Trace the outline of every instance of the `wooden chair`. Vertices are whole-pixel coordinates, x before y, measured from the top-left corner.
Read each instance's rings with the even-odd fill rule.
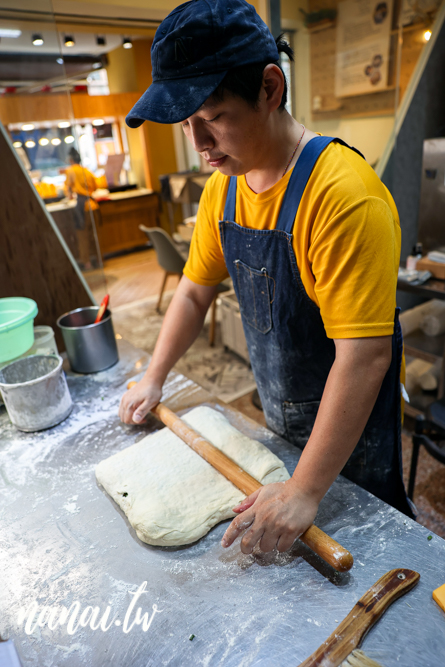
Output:
[[[182,277],[183,269],[185,265],[185,261],[169,235],[163,229],[155,227],[149,228],[140,224],[139,229],[145,233],[154,247],[157,255],[158,262],[165,272],[163,281],[156,308],[160,313],[161,302],[167,279],[171,275],[177,275],[179,279]],[[215,341],[216,319],[216,300],[219,293],[230,288],[222,283],[218,287],[218,292],[211,305],[211,319],[209,329],[209,345],[213,346]]]
[[[159,313],[161,304],[167,280],[170,275],[177,275],[179,280],[182,276],[185,261],[179,252],[171,238],[163,229],[156,227],[149,228],[141,224],[138,228],[146,234],[153,246],[156,252],[158,263],[165,272],[156,308]]]

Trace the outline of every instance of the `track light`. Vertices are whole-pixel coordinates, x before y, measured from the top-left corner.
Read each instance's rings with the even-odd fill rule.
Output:
[[[123,42],[122,44],[124,49],[131,49],[132,47],[132,42],[130,38],[126,37],[123,38]]]
[[[32,35],[32,44],[35,46],[41,46],[45,43],[44,42],[42,35],[37,33]]]
[[[25,142],[25,146],[28,148],[34,148],[36,144],[35,143],[33,140],[29,140]]]
[[[34,124],[30,123],[22,125],[21,130],[26,132],[27,131],[31,131],[35,129],[35,128]]]
[[[69,135],[64,138],[65,143],[70,144],[74,142],[75,140],[74,136],[70,135]]]
[[[65,47],[72,47],[75,45],[75,41],[74,36],[70,35],[65,35],[64,42]]]
[[[43,137],[39,139],[39,145],[43,146],[47,146],[49,143],[49,139],[45,137]]]
[[[69,121],[62,121],[58,123],[58,128],[62,129],[67,128],[69,128],[71,124]]]
[[[92,125],[95,126],[100,126],[105,124],[105,121],[102,119],[96,119],[92,121]]]
[[[102,46],[100,47],[106,46],[106,37],[97,35],[96,38],[96,42],[97,46]]]
[[[426,30],[424,33],[423,37],[426,42],[429,41],[432,35],[432,32],[430,30]]]
[[[57,146],[61,144],[61,139],[57,137],[56,137],[52,139],[51,142],[52,145]]]
[[[21,30],[15,29],[0,28],[0,38],[16,38],[20,37],[22,33]]]
[[[22,146],[22,142],[18,141],[14,141],[16,142],[13,142],[13,147],[16,148],[21,148]]]

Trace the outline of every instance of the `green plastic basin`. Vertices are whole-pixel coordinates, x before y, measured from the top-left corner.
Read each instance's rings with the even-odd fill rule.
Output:
[[[22,297],[10,297],[6,298],[0,298],[0,363],[14,359],[23,354],[32,347],[34,340],[33,321],[38,312],[37,303],[31,299]]]

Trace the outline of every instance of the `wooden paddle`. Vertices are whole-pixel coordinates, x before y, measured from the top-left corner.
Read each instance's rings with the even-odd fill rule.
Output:
[[[173,412],[160,402],[152,411],[164,424],[198,454],[229,480],[233,484],[248,496],[258,489],[263,485],[255,479],[217,448],[205,439],[190,427]],[[346,549],[314,525],[312,525],[298,538],[301,540],[336,570],[342,572],[350,570],[353,564],[353,556]]]

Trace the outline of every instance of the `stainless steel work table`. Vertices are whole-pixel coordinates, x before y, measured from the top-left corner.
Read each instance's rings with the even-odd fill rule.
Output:
[[[364,651],[387,666],[428,667],[445,664],[445,615],[431,598],[432,590],[445,582],[445,541],[415,523],[341,477],[323,500],[316,524],[351,551],[356,561],[350,573],[338,575],[298,542],[290,554],[241,555],[238,541],[226,551],[219,544],[228,522],[217,526],[200,542],[179,549],[151,547],[140,542],[120,511],[95,481],[94,468],[99,461],[130,445],[161,426],[153,417],[146,426],[131,427],[121,424],[117,416],[118,403],[129,379],[139,377],[149,357],[121,340],[119,364],[105,372],[85,377],[68,373],[68,382],[75,405],[72,415],[56,428],[28,435],[12,428],[3,407],[0,412],[1,572],[0,633],[14,639],[25,666],[51,667],[152,666],[296,666],[325,640],[365,591],[386,571],[400,566],[415,569],[421,574],[420,584],[394,604],[364,640]],[[87,605],[100,607],[99,621],[110,606],[105,621],[123,622],[134,592],[146,581],[146,590],[135,604],[153,620],[146,631],[137,624],[128,632],[114,622],[107,631],[86,626],[68,634],[67,624],[29,628],[16,620],[20,611],[35,602],[40,612],[45,605],[52,610],[78,602],[88,621]],[[222,411],[239,430],[260,440],[284,460],[290,473],[294,470],[299,451],[239,413],[211,398],[204,390],[182,376],[171,374],[167,382],[165,402],[174,410],[184,410],[204,402]]]

